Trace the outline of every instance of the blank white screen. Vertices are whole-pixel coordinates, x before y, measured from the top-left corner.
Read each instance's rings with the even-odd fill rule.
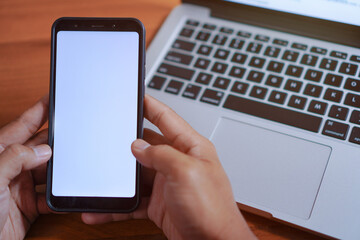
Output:
[[[103,197],[131,197],[135,196],[136,174],[136,161],[131,152],[130,146],[137,136],[138,67],[139,43],[139,35],[135,32],[117,32],[59,31],[57,37],[55,103],[52,194],[56,196]]]

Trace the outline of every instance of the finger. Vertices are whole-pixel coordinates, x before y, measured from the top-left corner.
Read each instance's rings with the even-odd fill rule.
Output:
[[[45,184],[46,182],[46,178],[47,164],[44,164],[32,170],[32,174],[35,186],[36,185]],[[48,137],[48,129],[44,129],[36,134],[35,136],[28,140],[25,144],[25,146],[33,146],[47,143]]]
[[[146,168],[147,167],[143,167],[142,170],[142,179],[144,183],[145,184],[149,186],[153,186],[152,185],[155,175],[156,172],[152,169]]]
[[[46,163],[41,165],[40,166],[35,168],[32,170],[32,174],[34,182],[34,185],[38,185],[45,184],[47,179],[47,165]]]
[[[144,131],[143,135],[143,139],[152,145],[166,144],[170,144],[168,140],[163,136],[156,132],[150,129],[145,128]]]
[[[161,173],[166,177],[168,176],[172,176],[182,171],[183,168],[188,169],[186,165],[191,162],[191,158],[187,155],[179,151],[168,145],[160,145],[152,146],[143,140],[139,139],[132,143],[131,148],[134,155],[139,162],[144,166],[148,168],[153,169]]]
[[[37,167],[46,162],[50,158],[51,154],[51,150],[49,146],[44,144],[32,147],[29,147],[18,144],[13,144],[6,148],[0,155],[0,188],[7,187],[12,179],[13,179],[23,171],[30,170]]]
[[[46,195],[43,193],[37,193],[36,198],[37,196],[37,207],[39,214],[48,214],[53,212],[48,206],[46,202]]]
[[[39,132],[34,136],[27,141],[24,145],[27,146],[34,146],[42,144],[46,144],[48,141],[48,129],[44,129]]]
[[[26,111],[16,120],[10,123],[1,129],[0,130],[0,143],[6,146],[16,143],[22,144],[26,141],[37,132],[40,127],[44,124],[47,118],[48,106],[48,96],[44,96],[43,98],[32,107]]]
[[[141,203],[137,210],[131,213],[121,214],[116,214],[96,213],[82,213],[81,217],[84,223],[89,224],[101,224],[113,221],[119,221],[131,219],[144,219],[148,218],[147,212],[147,208],[149,203],[149,198],[146,198],[142,199]]]
[[[146,95],[144,101],[144,105],[145,117],[151,122],[158,127],[163,134],[165,138],[169,140],[175,148],[185,153],[199,157],[207,157],[212,155],[214,150],[209,150],[211,151],[210,155],[206,146],[210,144],[208,140],[195,131],[187,122],[178,115],[171,109],[169,107],[148,95]]]
[[[155,177],[156,172],[152,169],[151,169],[144,167],[142,169],[142,177],[143,181],[142,181],[145,186],[144,192],[145,196],[149,195],[151,193],[154,179]],[[169,142],[165,137],[150,129],[145,128],[143,138],[152,145],[167,144],[169,144]]]

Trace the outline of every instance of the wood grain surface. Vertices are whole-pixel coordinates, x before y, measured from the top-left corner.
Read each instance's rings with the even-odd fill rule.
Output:
[[[147,32],[147,37],[146,41],[148,45],[167,16],[176,5],[180,4],[180,0],[59,0],[0,0],[0,127],[15,118],[42,96],[47,94],[49,86],[50,64],[50,31],[52,23],[58,18],[66,16],[81,17],[135,17],[140,19],[145,25]],[[89,226],[82,223],[79,214],[50,214],[39,217],[30,230],[26,238],[30,240],[57,239],[136,239],[166,239],[161,230],[148,220],[133,220],[93,226]],[[260,239],[322,239],[315,235],[250,213],[242,212],[251,228]]]

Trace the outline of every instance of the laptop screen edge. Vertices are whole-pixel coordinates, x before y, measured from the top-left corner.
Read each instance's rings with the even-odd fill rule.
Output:
[[[187,3],[199,5],[207,7],[211,9],[211,15],[215,17],[257,26],[263,27],[280,31],[327,41],[354,47],[360,48],[360,26],[353,25],[316,18],[273,10],[237,3],[220,0],[182,0],[183,3]]]

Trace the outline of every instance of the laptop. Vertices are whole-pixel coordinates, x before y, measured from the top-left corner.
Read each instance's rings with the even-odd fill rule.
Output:
[[[181,5],[174,9],[163,24],[147,51],[147,63],[146,92],[172,108],[200,133],[208,138],[215,144],[221,162],[231,182],[235,198],[243,209],[325,236],[342,239],[360,239],[360,13],[360,1],[300,0],[295,1],[263,0],[184,0]],[[147,127],[154,128],[148,122]]]

